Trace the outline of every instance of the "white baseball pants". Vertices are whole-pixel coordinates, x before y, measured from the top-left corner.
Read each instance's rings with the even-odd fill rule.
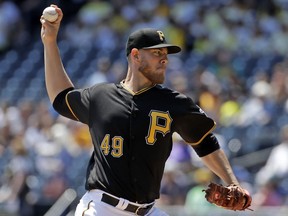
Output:
[[[108,194],[107,193],[101,190],[96,189],[98,190],[93,190],[86,192],[80,200],[78,204],[76,209],[75,216],[129,216],[136,215],[136,214],[123,210],[123,208],[117,206],[115,207],[105,203],[101,201],[102,195],[104,193]],[[158,208],[154,207],[145,215],[150,216],[169,216],[168,214]],[[121,199],[124,203],[123,207],[124,205],[125,207],[125,203],[131,203],[135,205],[140,205],[136,203],[133,203],[127,200],[123,199]]]

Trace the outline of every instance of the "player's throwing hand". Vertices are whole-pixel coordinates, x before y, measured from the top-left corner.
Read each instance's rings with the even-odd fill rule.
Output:
[[[58,33],[60,26],[61,21],[63,17],[63,14],[61,9],[55,5],[52,5],[50,6],[55,8],[57,13],[58,13],[58,17],[55,22],[50,22],[45,19],[43,15],[40,17],[40,21],[42,25],[41,32],[41,38],[43,42],[43,43],[54,42],[56,41]]]

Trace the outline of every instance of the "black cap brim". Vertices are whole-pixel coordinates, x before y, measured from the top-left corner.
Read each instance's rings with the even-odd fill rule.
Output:
[[[144,47],[141,49],[146,49],[161,48],[167,48],[168,52],[168,54],[172,54],[179,53],[181,50],[182,49],[178,46],[170,44],[159,44],[152,46],[148,47]]]

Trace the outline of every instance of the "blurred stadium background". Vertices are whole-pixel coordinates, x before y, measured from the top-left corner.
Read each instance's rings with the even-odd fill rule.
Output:
[[[63,24],[59,36],[59,45],[64,64],[75,85],[82,87],[105,81],[119,82],[126,74],[125,46],[127,35],[135,29],[147,26],[162,29],[169,41],[180,45],[184,49],[181,54],[171,57],[167,74],[166,85],[191,96],[218,124],[216,131],[220,143],[226,152],[241,183],[254,196],[253,211],[231,212],[209,205],[204,199],[202,190],[210,180],[217,181],[217,178],[204,168],[194,152],[176,135],[175,144],[162,181],[161,196],[157,204],[172,216],[260,215],[265,216],[287,215],[288,193],[288,61],[287,57],[288,45],[288,0],[141,0],[67,0],[63,1],[15,0],[0,0],[0,195],[0,215],[11,216],[57,216],[72,215],[78,201],[84,192],[84,180],[86,167],[91,151],[91,143],[86,126],[59,117],[50,106],[45,89],[43,61],[43,48],[40,38],[40,16],[44,8],[52,3],[58,4],[64,12]]]

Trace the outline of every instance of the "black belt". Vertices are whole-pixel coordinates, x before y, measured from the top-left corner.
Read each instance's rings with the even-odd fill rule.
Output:
[[[128,211],[134,213],[137,215],[142,216],[146,215],[153,206],[155,204],[153,203],[143,207],[135,205],[129,203],[127,207],[123,210]],[[117,198],[110,196],[109,194],[103,193],[102,196],[101,201],[106,203],[112,206],[116,207],[118,204],[120,200]]]

